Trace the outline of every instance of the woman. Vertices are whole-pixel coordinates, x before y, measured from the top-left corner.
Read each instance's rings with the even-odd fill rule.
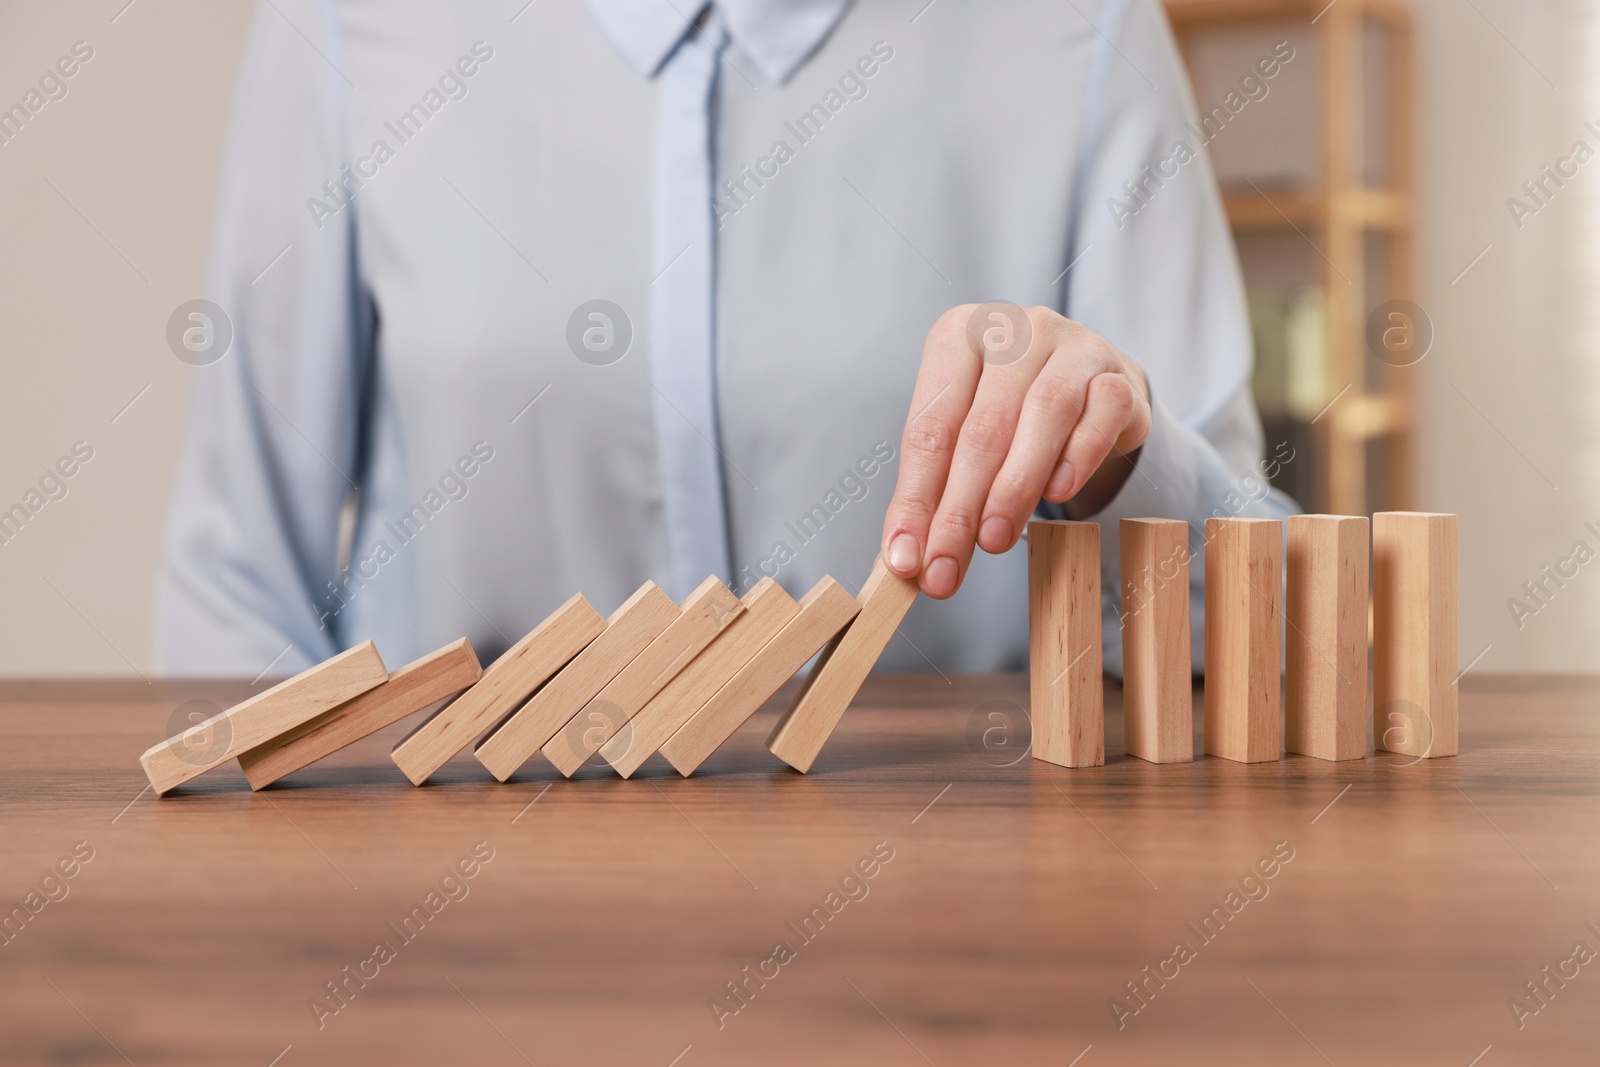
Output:
[[[403,1],[277,0],[258,9],[243,62],[219,191],[210,296],[231,343],[198,353],[191,426],[172,511],[159,609],[163,667],[182,674],[288,674],[368,637],[398,664],[465,633],[492,656],[577,590],[607,612],[649,578],[679,598],[712,572],[741,592],[766,574],[798,594],[827,572],[855,588],[878,553],[926,591],[882,661],[892,669],[1018,668],[1026,659],[1026,561],[1012,549],[1034,508],[1108,523],[1137,514],[1188,518],[1197,534],[1209,514],[1283,515],[1287,500],[1257,493],[1233,507],[1260,460],[1261,430],[1248,393],[1250,347],[1240,277],[1212,173],[1197,145],[1175,173],[1150,169],[1190,141],[1193,107],[1165,20],[1153,0],[892,3],[882,0],[721,0],[696,12],[667,0]],[[1103,538],[1107,666],[1119,666],[1115,533]]]

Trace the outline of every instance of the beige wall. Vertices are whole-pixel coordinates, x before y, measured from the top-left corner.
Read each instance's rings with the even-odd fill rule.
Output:
[[[187,387],[187,368],[165,348],[165,323],[174,306],[199,294],[221,129],[249,5],[240,0],[108,0],[71,4],[0,4],[0,102],[9,107],[78,39],[91,44],[95,56],[0,154],[0,381],[0,510],[18,501],[77,440],[89,442],[95,456],[0,554],[0,675],[125,674],[152,670],[151,601],[163,514],[175,464]],[[1597,319],[1591,294],[1600,283],[1599,160],[1519,233],[1503,203],[1521,183],[1583,136],[1582,118],[1600,115],[1587,84],[1600,76],[1578,64],[1594,41],[1577,0],[1532,5],[1510,0],[1417,0],[1421,26],[1421,300],[1437,324],[1437,346],[1421,366],[1422,431],[1419,506],[1462,515],[1461,662],[1492,645],[1479,669],[1588,669],[1600,630],[1600,562],[1586,568],[1519,632],[1504,602],[1584,536],[1583,521],[1600,518],[1600,448],[1595,440]],[[1490,252],[1454,286],[1450,282],[1486,244]]]
[[[68,82],[67,96],[50,102],[0,152],[0,364],[0,509],[11,507],[80,439],[93,448],[93,458],[67,482],[68,495],[48,503],[0,553],[0,675],[123,674],[152,671],[151,609],[160,530],[174,470],[189,373],[165,346],[165,322],[177,304],[199,295],[222,127],[249,6],[240,0],[140,0],[122,12],[127,0],[58,4],[8,0],[0,8],[0,107],[14,104],[77,41],[86,41],[95,54]]]

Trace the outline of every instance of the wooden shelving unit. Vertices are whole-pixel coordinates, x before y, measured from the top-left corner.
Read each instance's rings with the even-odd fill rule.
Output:
[[[1293,228],[1315,245],[1325,307],[1326,395],[1332,405],[1308,429],[1318,451],[1319,475],[1313,498],[1299,501],[1306,509],[1352,515],[1409,507],[1412,493],[1413,370],[1382,363],[1367,351],[1366,321],[1373,308],[1386,300],[1414,300],[1414,176],[1411,160],[1414,126],[1413,19],[1407,7],[1389,0],[1166,0],[1166,8],[1186,57],[1200,35],[1227,28],[1291,22],[1315,37],[1319,55],[1317,110],[1307,121],[1317,123],[1321,156],[1319,181],[1302,186],[1260,183],[1242,190],[1225,188],[1225,206],[1236,235]],[[1388,91],[1384,134],[1387,174],[1381,187],[1365,179],[1363,104],[1366,77],[1363,34],[1376,23],[1389,38],[1382,75]],[[1368,238],[1381,234],[1382,294],[1368,293]],[[1377,490],[1368,458],[1373,442],[1388,444]]]

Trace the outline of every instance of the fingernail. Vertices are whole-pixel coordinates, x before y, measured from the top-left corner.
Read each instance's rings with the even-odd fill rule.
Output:
[[[915,573],[920,559],[920,551],[916,539],[910,534],[900,533],[891,541],[886,562],[891,570],[903,576],[908,576]]]
[[[1012,527],[1009,521],[1000,516],[992,516],[981,525],[979,536],[979,543],[985,550],[993,553],[1004,551],[1011,541]]]
[[[948,596],[953,593],[956,587],[958,575],[958,568],[953,558],[944,555],[935,559],[925,568],[923,576],[923,588],[930,596],[941,597]]]

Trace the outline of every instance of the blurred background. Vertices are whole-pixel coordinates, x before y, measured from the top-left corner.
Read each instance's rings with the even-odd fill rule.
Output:
[[[1257,349],[1256,381],[1275,482],[1313,511],[1434,510],[1460,513],[1460,663],[1475,670],[1589,671],[1600,636],[1600,570],[1576,544],[1600,553],[1600,347],[1600,159],[1600,3],[1590,0],[1168,0],[1245,268]],[[0,512],[46,485],[44,504],[21,531],[0,542],[0,676],[149,674],[153,670],[152,601],[165,510],[175,470],[191,371],[167,347],[167,320],[178,305],[200,296],[219,153],[233,78],[252,4],[245,0],[85,0],[51,3],[0,2],[0,108],[16,103],[66,56],[75,68],[24,126],[0,125]],[[1263,91],[1241,91],[1240,78],[1284,41],[1294,53]]]

